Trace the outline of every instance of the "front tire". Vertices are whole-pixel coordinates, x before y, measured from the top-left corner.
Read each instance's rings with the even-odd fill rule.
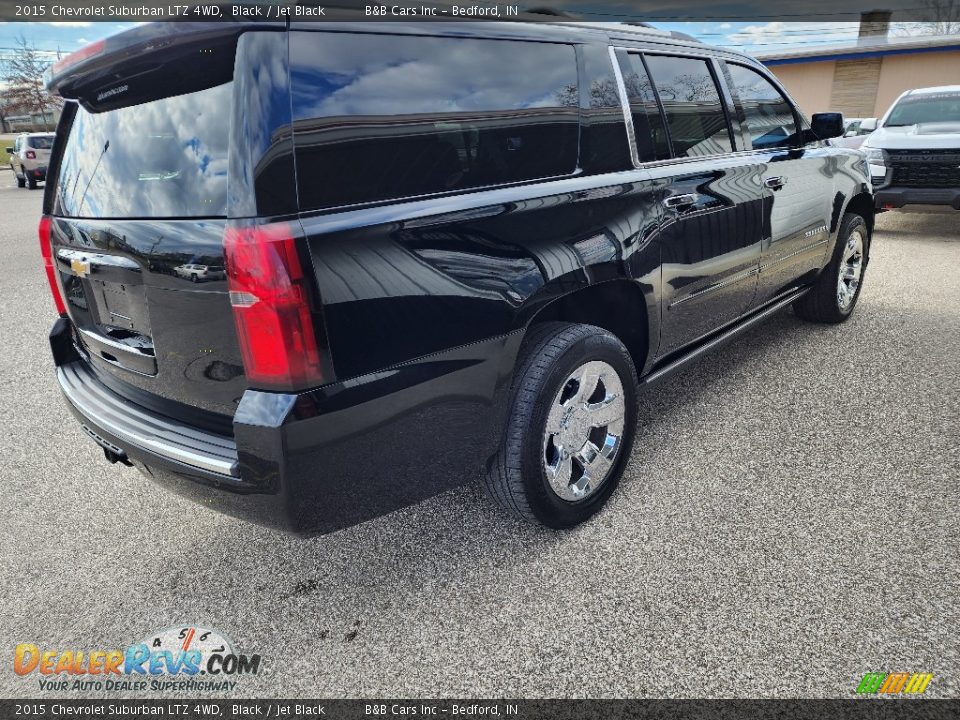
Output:
[[[794,303],[794,309],[797,315],[808,321],[835,324],[846,321],[853,312],[860,294],[869,258],[870,236],[866,221],[859,215],[848,213],[843,218],[831,261],[806,295]]]
[[[603,506],[617,486],[631,451],[637,418],[637,376],[630,354],[616,337],[599,327],[564,323],[547,323],[531,327],[520,351],[511,392],[510,414],[501,444],[484,477],[484,486],[493,499],[518,517],[553,528],[568,528],[584,522]]]

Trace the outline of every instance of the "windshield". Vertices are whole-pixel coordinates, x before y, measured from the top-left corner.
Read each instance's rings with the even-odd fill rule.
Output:
[[[51,149],[53,144],[54,136],[52,135],[46,135],[42,136],[34,136],[28,137],[27,144],[30,147],[37,149]]]
[[[960,122],[960,92],[954,91],[907,96],[898,101],[884,124],[885,127],[906,126],[923,123],[950,122]]]
[[[63,216],[97,218],[222,217],[226,215],[226,198],[229,127],[224,111],[232,103],[232,82],[208,89],[102,113],[91,113],[78,106],[63,153],[57,187],[55,213]]]

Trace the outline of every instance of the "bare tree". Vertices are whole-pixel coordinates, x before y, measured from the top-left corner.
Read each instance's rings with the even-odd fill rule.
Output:
[[[716,94],[716,89],[710,75],[697,75],[689,73],[684,73],[674,77],[672,83],[657,83],[660,94],[673,100],[692,102],[712,99]]]
[[[5,84],[4,93],[7,114],[20,112],[43,115],[62,105],[62,99],[48,92],[44,86],[43,75],[52,62],[22,35],[16,38],[17,50],[0,65],[0,76]]]
[[[569,84],[558,89],[555,93],[557,103],[562,107],[577,107],[579,104],[579,92],[577,84]]]
[[[642,102],[647,103],[655,102],[655,98],[650,80],[645,73],[642,77],[637,72],[630,72],[625,78],[625,85],[629,99],[638,99]],[[612,92],[616,93],[616,89],[612,89]]]
[[[960,34],[960,3],[955,0],[925,0],[921,5],[921,16],[925,20],[924,25],[930,28],[931,34],[942,35]]]
[[[919,4],[919,11],[918,16],[922,21],[898,23],[895,28],[895,34],[900,35],[951,35],[960,34],[960,0],[923,0]]]

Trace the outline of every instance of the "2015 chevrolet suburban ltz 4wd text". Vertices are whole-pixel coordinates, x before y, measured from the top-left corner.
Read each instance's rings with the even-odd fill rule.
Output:
[[[846,320],[858,301],[870,247],[874,203],[863,154],[828,143],[844,129],[837,113],[804,118],[774,79],[753,59],[652,29],[548,23],[144,25],[81,51],[55,67],[49,84],[68,101],[57,133],[39,235],[59,318],[50,336],[59,382],[74,415],[111,461],[131,464],[159,483],[231,514],[296,531],[329,532],[481,477],[491,497],[522,518],[554,527],[573,526],[595,513],[614,491],[635,439],[638,392],[700,354],[791,303],[804,319],[835,324]],[[196,283],[181,271],[186,264],[226,268],[225,276]]]

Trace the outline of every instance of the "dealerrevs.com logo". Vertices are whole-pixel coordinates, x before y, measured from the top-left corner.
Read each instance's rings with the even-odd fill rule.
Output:
[[[15,647],[13,668],[16,675],[36,678],[41,691],[146,691],[156,692],[185,691],[232,691],[242,676],[256,675],[260,670],[262,658],[259,654],[246,655],[236,651],[231,640],[218,631],[195,626],[171,628],[151,635],[122,649],[57,649],[42,647],[34,643],[21,643]]]
[[[856,689],[857,694],[908,695],[919,695],[924,693],[933,678],[933,673],[914,673],[901,672],[897,673],[866,673]]]

